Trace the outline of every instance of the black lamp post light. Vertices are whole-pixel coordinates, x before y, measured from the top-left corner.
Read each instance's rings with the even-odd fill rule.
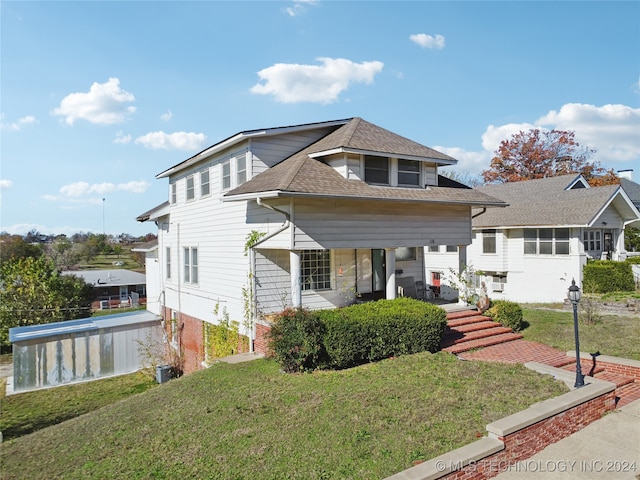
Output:
[[[584,386],[584,376],[581,370],[581,362],[579,346],[578,319],[578,306],[581,296],[580,288],[576,286],[575,279],[572,279],[572,283],[568,290],[568,298],[571,302],[573,307],[573,313],[574,329],[576,352],[576,379],[574,387],[579,388]]]

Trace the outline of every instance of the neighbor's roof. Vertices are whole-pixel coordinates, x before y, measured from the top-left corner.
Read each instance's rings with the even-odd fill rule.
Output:
[[[153,251],[157,249],[158,247],[158,240],[157,238],[145,243],[144,243],[132,248],[131,251],[136,252],[144,252],[144,253]]]
[[[576,178],[575,174],[524,181],[482,186],[477,190],[505,201],[510,205],[498,211],[490,210],[473,219],[473,228],[503,228],[529,226],[590,226],[610,203],[613,203],[626,221],[637,219],[638,213],[618,184],[599,187],[566,189],[570,185],[574,185]]]
[[[382,153],[403,158],[430,160],[443,164],[456,163],[453,158],[376,126],[359,118],[354,118],[347,124],[236,188],[225,194],[224,199],[228,201],[259,197],[295,196],[343,198],[421,202],[486,206],[505,206],[504,202],[470,188],[442,179],[441,186],[431,186],[424,188],[407,188],[370,185],[363,181],[354,179],[346,179],[332,167],[314,157],[337,152]]]
[[[170,207],[169,201],[166,201],[161,204],[151,209],[136,217],[136,220],[140,222],[144,222],[151,219],[155,219],[160,217],[169,213],[169,205]]]
[[[23,341],[82,332],[96,331],[101,329],[161,321],[163,318],[148,311],[139,311],[137,312],[129,312],[89,318],[44,324],[32,325],[10,328],[9,331],[9,339],[11,343]]]
[[[84,279],[84,281],[96,287],[125,286],[126,285],[141,285],[146,284],[146,278],[145,274],[124,269],[107,269],[103,270],[89,270],[67,271],[62,272],[62,275],[74,275]]]
[[[621,185],[629,197],[636,207],[640,209],[640,184],[637,183],[629,179],[625,178],[621,178]]]

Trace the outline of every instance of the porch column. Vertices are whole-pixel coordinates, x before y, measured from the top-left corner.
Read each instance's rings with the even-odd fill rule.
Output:
[[[395,272],[396,259],[395,254],[395,248],[385,248],[386,278],[386,299],[395,299],[397,294]]]
[[[301,282],[301,252],[292,250],[290,252],[290,267],[291,289],[291,300],[293,308],[300,308],[302,305]]]
[[[458,272],[460,276],[464,275],[466,280],[468,281],[468,271],[464,272],[467,266],[467,245],[458,245]],[[466,305],[466,301],[462,298],[467,296],[467,292],[459,291],[459,297],[458,304]],[[466,289],[465,285],[460,287]]]

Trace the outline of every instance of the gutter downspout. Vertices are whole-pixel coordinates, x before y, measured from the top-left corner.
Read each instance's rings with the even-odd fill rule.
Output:
[[[258,197],[256,199],[257,205],[283,215],[285,217],[285,221],[282,226],[270,234],[266,235],[253,245],[251,247],[249,251],[250,257],[250,270],[252,290],[252,310],[251,314],[253,318],[251,325],[251,330],[250,353],[254,353],[255,325],[257,318],[257,295],[255,271],[255,247],[289,228],[290,224],[290,214],[287,212],[267,204],[263,203],[262,198]]]
[[[479,212],[471,217],[473,219],[477,217],[482,215],[482,214],[486,213],[487,209],[487,207],[482,207],[482,211]]]

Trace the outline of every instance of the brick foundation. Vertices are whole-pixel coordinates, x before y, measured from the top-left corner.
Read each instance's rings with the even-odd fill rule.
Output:
[[[269,355],[270,352],[268,348],[268,334],[271,329],[269,325],[264,324],[260,323],[256,323],[255,330],[254,351],[261,354]]]

